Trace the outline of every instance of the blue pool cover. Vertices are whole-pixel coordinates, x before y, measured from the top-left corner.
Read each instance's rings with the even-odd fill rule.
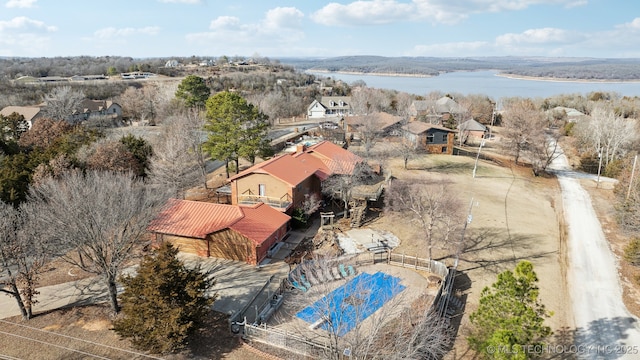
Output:
[[[296,314],[297,317],[311,324],[317,323],[321,318],[331,320],[321,323],[320,329],[329,330],[329,326],[333,326],[333,332],[339,336],[343,336],[400,292],[406,288],[400,284],[400,279],[382,272],[378,272],[374,274],[362,273]]]

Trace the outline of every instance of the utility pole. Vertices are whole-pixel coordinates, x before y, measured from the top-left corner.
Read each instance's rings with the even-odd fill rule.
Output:
[[[480,154],[481,150],[485,143],[485,139],[483,138],[480,145],[478,149],[478,152],[476,157],[474,166],[472,174],[472,177],[475,178],[476,176],[476,172]]]
[[[494,125],[496,109],[496,104],[495,102],[491,102],[492,106],[492,113],[491,124],[489,128],[489,134],[488,138],[491,139],[492,137],[492,128]]]
[[[599,188],[600,183],[600,179],[602,162],[602,147],[600,147],[598,152],[599,162],[597,176],[597,181],[596,188]]]

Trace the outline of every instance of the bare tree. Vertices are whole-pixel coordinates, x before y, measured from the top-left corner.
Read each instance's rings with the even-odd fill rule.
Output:
[[[543,134],[546,122],[542,113],[529,99],[515,99],[505,104],[505,112],[502,118],[502,124],[504,128],[502,144],[505,150],[513,156],[516,166],[522,155],[526,155]]]
[[[368,116],[364,119],[364,123],[359,127],[358,132],[360,133],[360,137],[364,147],[364,157],[368,160],[370,156],[371,150],[380,138],[382,133],[382,129],[384,125],[383,116],[379,111]]]
[[[403,166],[406,171],[408,167],[408,161],[417,156],[417,150],[414,144],[410,140],[405,137],[402,137],[399,142],[393,144],[392,154],[400,157],[403,161]]]
[[[146,83],[143,87],[139,88],[131,87],[127,88],[123,94],[119,98],[119,103],[123,108],[124,116],[131,120],[138,120],[143,122],[147,122],[152,125],[155,125],[157,117],[171,100],[163,97],[163,91],[161,87],[158,83]]]
[[[559,146],[558,141],[561,135],[559,131],[550,131],[541,134],[533,143],[530,149],[531,159],[533,171],[535,175],[539,175],[541,172],[545,172],[554,159],[558,158],[562,154],[557,151]]]
[[[188,187],[200,182],[207,188],[206,156],[202,148],[202,126],[205,119],[195,110],[187,110],[180,115],[170,116],[163,124],[162,131],[153,144],[153,155],[150,162],[150,177],[152,182],[170,187],[178,193]]]
[[[34,206],[28,203],[24,203],[17,209],[7,204],[0,202],[0,291],[15,298],[23,319],[27,320],[33,317],[33,305],[37,302],[35,298],[38,293],[36,289],[39,275],[45,270],[45,265],[54,255],[54,248],[36,232]]]
[[[65,251],[61,258],[87,272],[101,276],[107,287],[112,309],[116,312],[119,310],[117,295],[116,281],[124,265],[135,256],[137,247],[143,245],[147,226],[159,207],[166,201],[167,195],[162,189],[145,186],[141,181],[135,181],[132,173],[89,172],[85,175],[79,172],[72,172],[57,180],[52,179],[32,188],[31,197],[32,201],[40,201],[38,215],[43,224],[41,237],[49,239],[61,244]]]
[[[322,191],[325,195],[343,202],[344,208],[344,218],[348,218],[349,207],[349,203],[352,199],[354,188],[363,185],[370,185],[381,180],[378,175],[373,172],[369,165],[364,162],[360,162],[354,165],[349,161],[338,159],[334,159],[334,174],[322,182]]]
[[[426,242],[428,258],[432,260],[432,251],[434,240],[443,241],[448,238],[452,232],[457,231],[459,227],[455,226],[456,219],[460,219],[459,224],[463,224],[462,204],[455,196],[454,191],[442,181],[431,182],[425,181],[410,181],[394,180],[387,189],[385,197],[385,210],[406,214],[420,226]]]
[[[61,86],[53,89],[45,95],[43,100],[46,104],[45,110],[45,114],[55,120],[66,120],[80,107],[80,103],[86,98],[83,92],[78,90],[74,90],[69,86]]]
[[[625,119],[616,116],[613,109],[603,104],[598,104],[593,110],[590,117],[583,122],[578,124],[577,135],[581,142],[594,152],[602,157],[603,165],[605,166],[623,154],[627,149],[637,138],[637,120]]]

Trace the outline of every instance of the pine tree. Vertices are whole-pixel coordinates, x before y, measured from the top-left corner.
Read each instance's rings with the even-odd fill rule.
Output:
[[[481,293],[480,304],[477,310],[469,318],[475,329],[472,335],[468,340],[471,346],[485,359],[527,359],[526,347],[541,345],[546,337],[552,334],[550,327],[544,325],[544,319],[552,316],[538,300],[539,290],[536,284],[538,279],[531,263],[527,261],[522,261],[517,264],[514,272],[508,270],[498,275],[497,281],[489,287],[485,287]]]
[[[226,165],[227,177],[229,176],[229,163],[234,161],[237,172],[239,164],[238,157],[244,157],[253,163],[255,156],[261,152],[268,145],[267,136],[267,129],[269,125],[266,116],[260,112],[256,107],[249,103],[242,97],[235,93],[224,91],[209,98],[206,103],[207,121],[204,126],[208,136],[207,140],[203,145],[204,150],[208,152],[212,158],[225,161]]]
[[[210,95],[210,90],[203,78],[195,75],[187,75],[178,86],[178,88],[175,94],[176,97],[183,100],[186,106],[190,108],[197,107],[203,107]]]
[[[120,297],[122,306],[121,317],[114,321],[114,329],[121,337],[130,338],[134,346],[139,349],[156,353],[164,353],[177,350],[185,346],[189,335],[200,326],[204,318],[209,315],[210,308],[216,296],[208,296],[208,292],[214,284],[213,280],[200,271],[199,267],[188,269],[176,256],[178,250],[168,243],[163,243],[154,255],[148,255],[144,257],[135,276],[125,276],[120,280],[124,285],[124,290]]]

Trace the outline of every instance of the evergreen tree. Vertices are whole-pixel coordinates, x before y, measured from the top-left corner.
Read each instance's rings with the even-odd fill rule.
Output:
[[[203,127],[208,133],[208,138],[203,147],[213,158],[225,161],[227,173],[229,177],[229,162],[234,161],[237,171],[239,163],[239,156],[245,157],[253,162],[255,158],[266,146],[266,139],[268,124],[265,116],[255,107],[239,95],[235,93],[225,91],[218,93],[207,100],[206,107],[207,121]]]
[[[201,324],[204,317],[208,316],[215,296],[208,296],[208,292],[214,284],[213,280],[200,271],[199,266],[189,270],[176,256],[178,250],[168,243],[163,243],[154,255],[148,255],[143,259],[135,276],[124,276],[121,280],[124,285],[124,290],[120,297],[122,306],[121,317],[114,321],[114,329],[120,336],[131,339],[134,346],[139,349],[156,353],[164,353],[178,350],[186,345],[188,336]]]
[[[550,327],[544,325],[544,319],[552,316],[538,300],[539,290],[536,284],[538,279],[531,263],[527,261],[522,261],[517,264],[514,272],[508,270],[498,275],[497,281],[489,287],[485,287],[481,293],[480,304],[477,310],[469,318],[475,329],[472,335],[468,339],[471,346],[485,359],[527,359],[532,355],[525,352],[527,346],[543,344],[544,339],[552,333]]]
[[[205,103],[210,95],[210,90],[203,78],[195,75],[187,75],[178,86],[175,96],[184,101],[186,106],[191,108],[204,106]]]

